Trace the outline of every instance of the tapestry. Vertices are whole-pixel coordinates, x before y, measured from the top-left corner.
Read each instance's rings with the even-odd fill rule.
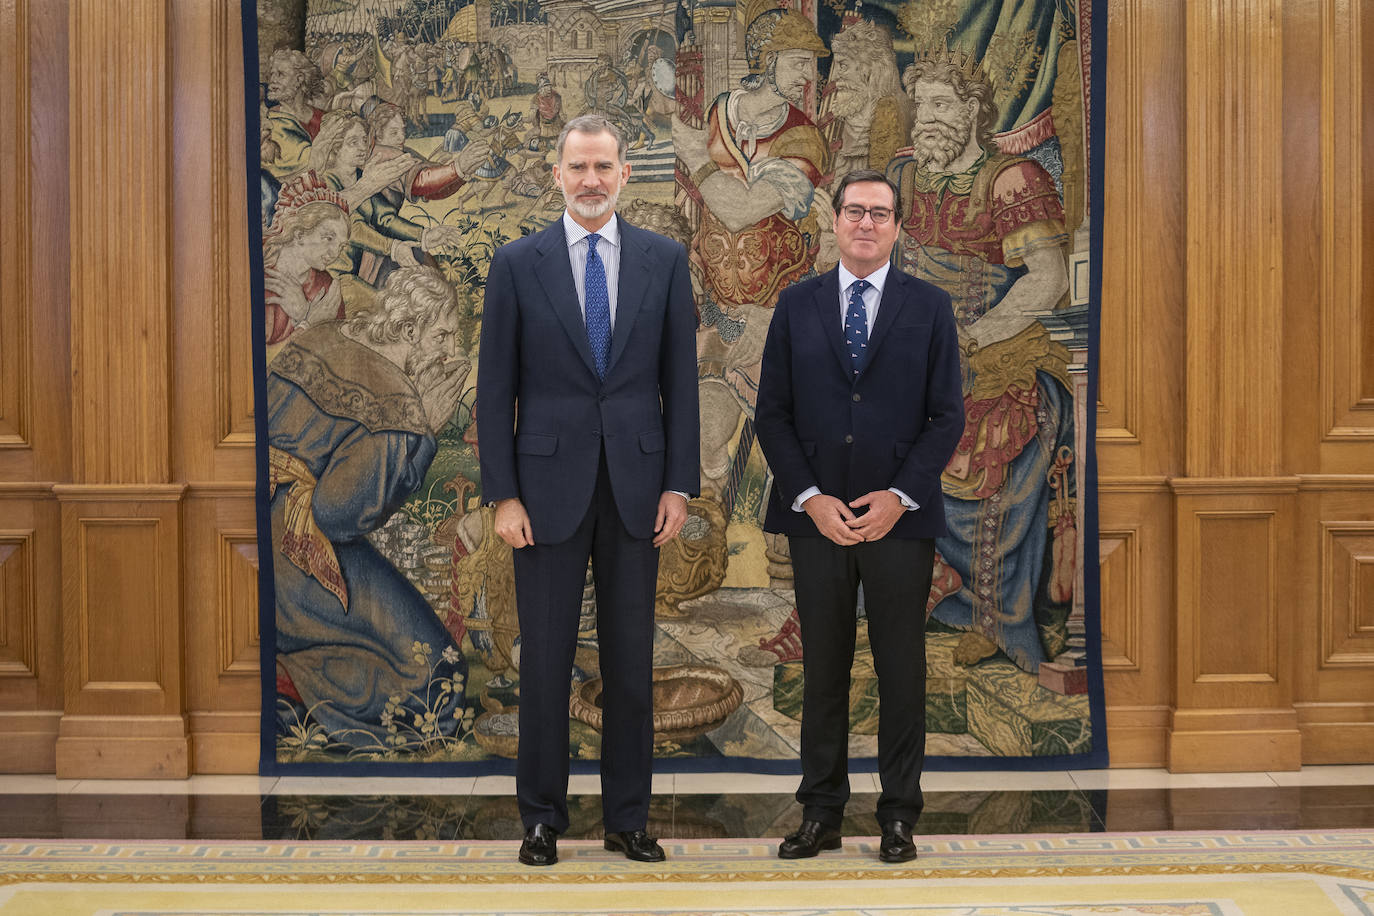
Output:
[[[832,189],[850,170],[877,168],[902,189],[895,264],[951,294],[959,331],[967,426],[942,478],[950,533],[938,540],[928,619],[927,762],[931,768],[1085,767],[1106,765],[1099,636],[1094,452],[1105,11],[1100,0],[257,0],[243,5],[250,247],[253,265],[263,698],[261,767],[265,773],[514,772],[522,651],[510,549],[495,534],[480,482],[477,372],[485,275],[495,249],[559,219],[565,204],[552,172],[563,123],[587,111],[604,113],[626,137],[631,174],[618,213],[687,247],[697,311],[702,485],[681,535],[662,548],[654,619],[655,754],[659,770],[798,772],[803,665],[787,541],[761,530],[770,471],[755,440],[754,410],[764,338],[780,291],[837,264]],[[596,769],[601,709],[595,590],[588,575],[568,710],[575,770]],[[870,769],[877,754],[878,694],[861,601],[859,639],[851,682],[851,758]]]

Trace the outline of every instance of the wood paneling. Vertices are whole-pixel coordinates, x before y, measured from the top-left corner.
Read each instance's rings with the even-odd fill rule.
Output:
[[[172,191],[174,199],[195,202],[172,211],[171,263],[173,280],[179,300],[199,303],[197,308],[178,313],[173,330],[175,353],[173,372],[176,388],[185,398],[174,405],[172,436],[173,464],[177,474],[192,481],[251,480],[253,473],[253,370],[246,216],[246,147],[240,23],[234,4],[196,0],[173,6],[171,59],[174,106]]]
[[[1097,424],[1099,465],[1102,478],[1170,475],[1182,469],[1182,425],[1177,421],[1183,409],[1184,281],[1185,186],[1181,172],[1184,149],[1184,62],[1182,41],[1157,41],[1156,36],[1182,34],[1183,4],[1153,0],[1109,0],[1104,188],[1102,296]]]
[[[1139,671],[1140,633],[1142,613],[1140,589],[1140,533],[1137,528],[1117,530],[1101,530],[1099,547],[1102,642],[1102,664],[1106,670]]]
[[[27,2],[0,4],[0,326],[5,330],[0,336],[0,448],[28,447],[33,418],[31,395],[32,369],[30,354],[31,330],[29,304],[30,235],[24,231],[29,210],[29,150],[27,142],[29,88]]]
[[[63,652],[65,680],[64,713],[57,748],[57,770],[60,776],[76,778],[101,775],[107,766],[117,765],[120,776],[164,776],[190,772],[183,716],[181,593],[181,501],[184,485],[55,486],[62,512]]]
[[[34,531],[30,530],[0,530],[0,677],[35,677],[37,668],[35,644],[36,620],[35,558]]]
[[[1282,69],[1272,63],[1281,59],[1280,0],[1219,0],[1186,4],[1186,150],[1187,223],[1186,474],[1192,477],[1271,477],[1279,472],[1282,433],[1280,335],[1282,328],[1282,131],[1273,129],[1283,123]]]
[[[1320,663],[1323,668],[1350,667],[1374,668],[1374,522],[1345,523],[1328,521],[1322,523],[1322,548],[1319,579],[1323,584],[1319,629],[1322,652]]]
[[[1322,4],[1321,30],[1323,57],[1320,85],[1324,123],[1321,137],[1322,189],[1322,234],[1330,243],[1322,246],[1322,271],[1320,278],[1322,330],[1347,329],[1355,333],[1322,334],[1321,396],[1325,411],[1328,440],[1374,440],[1374,303],[1365,292],[1374,290],[1374,262],[1363,244],[1374,230],[1374,214],[1367,205],[1368,195],[1357,193],[1374,181],[1374,147],[1366,135],[1374,126],[1369,88],[1374,72],[1374,10],[1368,3],[1328,0]]]
[[[170,479],[169,422],[170,392],[170,279],[167,267],[169,213],[168,142],[170,119],[167,77],[168,36],[166,0],[129,0],[115,5],[99,0],[70,0],[71,209],[70,250],[79,256],[79,269],[71,273],[74,475],[82,483],[161,483]]]

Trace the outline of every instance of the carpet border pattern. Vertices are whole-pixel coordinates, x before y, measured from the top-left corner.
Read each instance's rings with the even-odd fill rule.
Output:
[[[0,886],[40,882],[109,883],[346,884],[527,884],[820,881],[1146,876],[1297,873],[1374,881],[1374,829],[1310,832],[1094,834],[917,837],[921,857],[910,866],[886,867],[876,861],[876,838],[849,838],[841,852],[784,864],[775,859],[776,843],[757,840],[664,841],[669,862],[653,868],[609,856],[596,840],[564,841],[562,862],[549,869],[529,869],[516,863],[514,841],[434,842],[188,842],[40,840],[0,840]]]

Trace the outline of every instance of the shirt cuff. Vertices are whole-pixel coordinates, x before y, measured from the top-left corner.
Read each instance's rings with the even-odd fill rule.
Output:
[[[914,501],[905,492],[893,487],[889,487],[888,490],[898,496],[900,500],[905,507],[907,511],[912,511],[920,508],[919,504]]]
[[[682,497],[685,501],[690,502],[691,498],[689,494],[683,491],[671,490],[666,492],[673,493]]]
[[[796,512],[801,512],[805,511],[803,507],[804,502],[813,496],[817,495],[821,492],[818,487],[812,486],[803,491],[797,498],[792,505],[792,510]]]

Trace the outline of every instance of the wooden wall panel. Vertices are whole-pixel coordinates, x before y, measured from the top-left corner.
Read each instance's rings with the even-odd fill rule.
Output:
[[[27,4],[22,2],[0,5],[0,326],[5,330],[0,336],[0,449],[28,446],[33,421],[30,313],[28,307],[30,237],[24,230],[29,209],[29,152],[27,136],[29,94]]]
[[[60,519],[50,482],[65,477],[69,463],[70,414],[66,279],[70,268],[67,233],[67,147],[66,10],[63,4],[11,0],[0,4],[0,531],[0,630],[0,735],[0,772],[52,772],[62,696],[60,605]]]
[[[1163,477],[1135,479],[1114,478],[1100,483],[1099,506],[1102,636],[1109,755],[1113,766],[1137,767],[1162,766],[1167,758],[1167,737],[1173,688],[1173,624],[1168,613],[1173,594],[1173,497]]]
[[[37,609],[34,531],[30,529],[0,530],[0,677],[35,677],[37,668],[34,639],[37,629],[36,613]]]
[[[1282,252],[1282,132],[1273,128],[1283,123],[1282,69],[1272,64],[1282,56],[1280,21],[1283,0],[1221,0],[1188,4],[1185,24],[1187,81],[1187,150],[1184,165],[1188,188],[1187,243],[1187,428],[1186,473],[1192,477],[1268,477],[1279,473],[1282,432],[1281,388]]]
[[[1320,643],[1320,664],[1322,668],[1358,667],[1374,670],[1374,522],[1325,522],[1321,523],[1323,540],[1318,576],[1323,585],[1318,631]]]
[[[71,251],[79,253],[80,269],[72,272],[73,454],[76,481],[98,484],[164,482],[170,479],[169,423],[170,391],[170,278],[166,263],[170,207],[167,140],[170,118],[167,75],[167,4],[150,0],[110,4],[100,0],[71,0]],[[111,125],[117,125],[121,142],[110,143]]]
[[[1339,333],[1321,334],[1321,393],[1327,440],[1361,442],[1374,446],[1374,302],[1367,293],[1374,289],[1374,262],[1365,250],[1365,239],[1374,240],[1374,213],[1367,205],[1369,195],[1356,191],[1374,181],[1374,146],[1366,135],[1374,123],[1369,79],[1374,78],[1374,10],[1368,2],[1328,0],[1322,4],[1321,31],[1323,57],[1320,80],[1323,123],[1320,148],[1323,180],[1321,199],[1321,231],[1329,243],[1322,246],[1321,301],[1321,327]]]
[[[250,481],[253,477],[253,396],[250,277],[247,247],[243,89],[240,25],[236,4],[207,0],[175,3],[170,24],[174,116],[172,191],[174,199],[196,202],[172,211],[171,267],[178,300],[199,304],[175,314],[173,376],[177,390],[186,396],[176,404],[172,434],[173,463],[179,476],[190,481]]]
[[[247,242],[243,86],[240,22],[237,3],[214,0],[185,0],[174,5],[170,24],[174,120],[173,199],[198,202],[174,210],[170,259],[178,299],[199,304],[175,313],[173,377],[184,397],[174,407],[172,446],[175,473],[190,482],[186,507],[186,702],[195,768],[200,773],[254,772],[257,768],[259,719],[258,611],[253,477],[255,473],[250,277]]]
[[[1184,5],[1176,0],[1109,0],[1106,104],[1102,296],[1097,439],[1100,477],[1125,478],[1168,475],[1180,471],[1183,425],[1177,421],[1183,410],[1184,280],[1185,186],[1181,169],[1184,147],[1184,62],[1182,41],[1157,41],[1157,36],[1182,34]]]
[[[216,485],[200,484],[190,490],[186,504],[187,533],[185,550],[187,561],[186,606],[193,610],[186,621],[187,699],[196,771],[203,773],[255,772],[258,748],[259,667],[258,655],[260,643],[257,583],[257,547],[252,483]]]

